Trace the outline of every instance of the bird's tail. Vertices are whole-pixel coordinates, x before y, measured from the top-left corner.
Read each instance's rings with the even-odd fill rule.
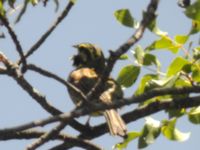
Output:
[[[106,110],[104,113],[104,115],[106,119],[109,129],[111,135],[115,136],[116,135],[122,136],[122,137],[126,136],[127,132],[127,129],[125,124],[121,117],[115,109],[109,109],[111,110]]]

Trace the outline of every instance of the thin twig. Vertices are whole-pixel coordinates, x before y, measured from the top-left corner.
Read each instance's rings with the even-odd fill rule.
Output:
[[[10,35],[12,40],[15,45],[16,49],[19,54],[21,60],[25,68],[26,65],[26,61],[23,51],[22,47],[18,39],[16,34],[10,25],[9,22],[5,16],[2,16],[0,13],[0,18],[4,25],[7,29]]]
[[[52,138],[50,137],[54,137],[57,136],[62,129],[66,126],[66,123],[64,122],[60,122],[59,125],[58,125],[55,127],[50,131],[44,134],[40,137],[34,141],[34,142],[27,146],[26,150],[34,150],[40,146],[47,142]]]
[[[51,26],[50,27],[41,37],[27,52],[25,55],[25,59],[26,58],[33,54],[43,43],[54,30],[57,26],[68,14],[74,4],[74,2],[70,1],[69,2],[62,13],[60,14],[62,15],[58,16],[54,24]],[[22,61],[21,59],[18,63],[20,64]]]
[[[59,82],[64,85],[68,88],[69,88],[75,92],[78,94],[76,95],[79,95],[83,100],[87,101],[86,98],[86,97],[83,93],[82,91],[77,88],[72,84],[59,77],[59,76],[53,73],[51,73],[51,72],[37,66],[33,64],[28,64],[27,67],[27,69],[34,71],[40,74],[49,78],[51,78]]]

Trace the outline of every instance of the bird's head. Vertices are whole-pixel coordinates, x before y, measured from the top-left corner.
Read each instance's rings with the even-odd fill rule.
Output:
[[[101,49],[97,46],[93,44],[87,43],[82,43],[80,44],[72,46],[75,47],[78,51],[77,56],[76,54],[73,58],[73,65],[78,68],[83,67],[93,68],[94,69],[99,72],[99,71],[102,72],[102,71],[105,66],[105,59]]]

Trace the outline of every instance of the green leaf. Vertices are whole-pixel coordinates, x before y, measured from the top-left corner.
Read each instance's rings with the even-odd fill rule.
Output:
[[[124,55],[121,55],[119,59],[122,60],[127,60],[129,58],[127,54],[122,54]]]
[[[122,9],[115,11],[114,15],[118,22],[119,21],[122,25],[133,28],[137,28],[139,25],[139,24],[132,16],[129,10],[127,9]]]
[[[192,79],[197,82],[199,83],[200,81],[200,68],[199,64],[193,64],[192,67]]]
[[[193,20],[192,23],[192,27],[189,34],[192,35],[190,34],[195,34],[199,32],[200,30],[200,21]]]
[[[185,59],[181,57],[176,57],[178,58],[175,58],[168,68],[167,74],[168,78],[170,76],[172,76],[181,71],[183,67],[187,64],[190,64],[190,62]]]
[[[69,1],[75,4],[77,0],[71,0]]]
[[[189,132],[187,133],[180,132],[179,130],[175,128],[176,120],[176,118],[173,118],[173,119],[169,121],[167,120],[163,121],[163,125],[161,129],[162,133],[166,138],[170,140],[182,142],[187,140],[190,136],[190,133]]]
[[[147,66],[154,64],[155,65],[158,67],[158,71],[159,70],[161,65],[159,61],[156,56],[148,53],[146,53],[144,57],[143,64]]]
[[[161,31],[158,27],[156,23],[156,19],[155,19],[153,20],[152,20],[148,27],[149,30],[157,35],[162,36],[164,36],[168,34],[167,32]]]
[[[142,134],[139,132],[130,132],[127,134],[127,138],[125,138],[125,140],[123,142],[119,143],[114,146],[114,149],[121,150],[127,148],[128,144],[132,141],[140,136]]]
[[[5,10],[3,4],[2,0],[1,2],[0,0],[0,15],[4,16],[5,14]]]
[[[160,121],[154,120],[153,118],[149,117],[147,117],[146,120],[146,122],[142,132],[142,134],[139,139],[138,148],[144,148],[148,146],[150,144],[154,143],[155,139],[159,136],[161,127],[160,125]]]
[[[117,80],[117,82],[121,85],[125,87],[130,87],[136,80],[140,72],[140,67],[132,65],[127,65],[129,66],[125,66],[124,69],[123,67],[119,74]]]
[[[196,20],[200,21],[200,1],[198,0],[196,2],[189,6],[187,8],[185,12],[185,15],[190,18],[194,20]]]
[[[187,80],[178,78],[175,83],[175,87],[184,87],[182,86],[186,87],[187,85],[187,87],[191,86],[191,82]],[[183,95],[184,95],[184,94],[183,93]]]
[[[193,57],[195,60],[199,60],[200,58],[200,47],[197,47],[193,49]]]
[[[188,118],[190,121],[191,122],[195,124],[200,124],[200,105],[199,107],[193,108],[192,108],[188,114]]]
[[[31,0],[31,2],[33,6],[38,4],[38,0]]]
[[[175,41],[180,44],[185,44],[187,41],[189,37],[190,36],[184,35],[176,35],[175,37]]]
[[[173,53],[177,53],[180,47],[180,45],[175,43],[174,41],[167,36],[163,36],[158,40],[154,41],[151,45],[146,48],[147,52],[148,51],[159,49],[165,49],[171,51]]]
[[[163,77],[165,78],[154,80],[156,79],[153,79],[150,81],[156,85],[156,87],[160,87],[165,88],[163,87],[168,88],[173,87],[175,83],[179,77],[179,74],[176,74],[176,75],[168,77]]]
[[[135,95],[139,95],[145,92],[146,91],[148,90],[146,89],[152,89],[154,88],[150,87],[149,81],[153,80],[151,79],[156,79],[159,77],[157,75],[151,74],[146,74],[148,75],[144,75],[142,78],[137,90],[136,89]]]
[[[168,110],[167,111],[169,115],[169,118],[178,117],[179,117],[183,116],[186,112],[185,108],[180,108],[182,109],[173,109],[171,110],[172,109]]]
[[[145,53],[144,52],[144,51],[140,45],[136,46],[136,47],[134,51],[134,56],[136,59],[138,64],[143,64],[143,58]]]

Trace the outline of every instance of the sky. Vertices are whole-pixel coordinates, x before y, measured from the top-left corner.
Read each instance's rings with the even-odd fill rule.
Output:
[[[72,9],[69,14],[57,28],[49,37],[43,45],[28,59],[28,63],[32,63],[37,65],[56,74],[65,79],[73,68],[70,58],[76,53],[72,45],[84,42],[89,42],[99,45],[103,50],[105,55],[108,56],[108,50],[114,50],[129,38],[134,32],[134,30],[123,26],[117,22],[114,16],[114,12],[119,9],[126,8],[130,10],[132,14],[137,20],[141,20],[142,12],[148,4],[149,0],[126,0],[122,1],[110,0],[103,0],[99,1],[95,0],[77,0],[76,4]],[[0,75],[0,90],[1,94],[0,103],[0,128],[10,127],[36,120],[44,118],[49,116],[26,92],[22,90],[12,78],[6,76]],[[18,24],[12,24],[25,52],[29,49],[53,22],[67,4],[67,1],[60,1],[60,6],[59,11],[55,13],[55,6],[53,2],[49,2],[48,6],[45,8],[40,4],[34,7],[29,7],[26,13],[22,19]],[[164,31],[168,32],[169,36],[172,37],[178,34],[185,34],[189,31],[192,21],[185,17],[183,9],[177,6],[177,0],[161,0],[157,13],[158,15],[158,26]],[[74,108],[74,106],[69,97],[66,88],[62,85],[55,81],[42,76],[30,71],[25,76],[28,81],[44,95],[49,100],[51,104],[63,111],[68,112]],[[165,150],[169,149],[174,150],[180,149],[185,150],[191,149],[196,150],[200,145],[198,141],[199,133],[199,127],[188,122],[185,116],[178,121],[177,127],[184,132],[191,132],[191,136],[189,140],[183,143],[170,141],[161,135],[153,144],[145,149],[149,150],[161,149]],[[0,39],[0,49],[8,58],[14,62],[18,60],[18,55],[12,42],[8,34],[6,32],[6,39]],[[31,140],[12,140],[8,141],[0,141],[0,149],[11,150],[11,149],[20,150],[33,141]],[[122,140],[117,137],[112,137],[108,134],[94,140],[95,143],[105,146],[106,149],[111,149],[111,146]],[[162,64],[162,70],[165,71],[167,66],[173,59],[176,55],[164,51],[154,52],[158,57]],[[147,30],[142,39],[138,44],[145,47],[158,37]],[[128,131],[140,131],[144,123],[144,118],[139,120],[128,125]],[[116,78],[121,67],[132,63],[132,61],[118,62],[111,75]],[[126,96],[133,94],[137,86],[137,81],[136,85],[124,91]],[[157,119],[166,119],[167,115],[162,112],[151,116]],[[126,150],[137,149],[137,140],[130,143]],[[91,119],[91,124],[98,122],[104,122],[103,116]],[[51,142],[39,148],[39,150],[46,150],[55,143]],[[76,133],[72,128],[66,128],[65,131],[72,135]],[[17,15],[18,11],[10,17],[11,23]],[[134,108],[132,104],[129,108],[123,108],[123,110]],[[86,117],[80,118],[83,123]],[[46,129],[49,129],[53,126],[47,126]]]

